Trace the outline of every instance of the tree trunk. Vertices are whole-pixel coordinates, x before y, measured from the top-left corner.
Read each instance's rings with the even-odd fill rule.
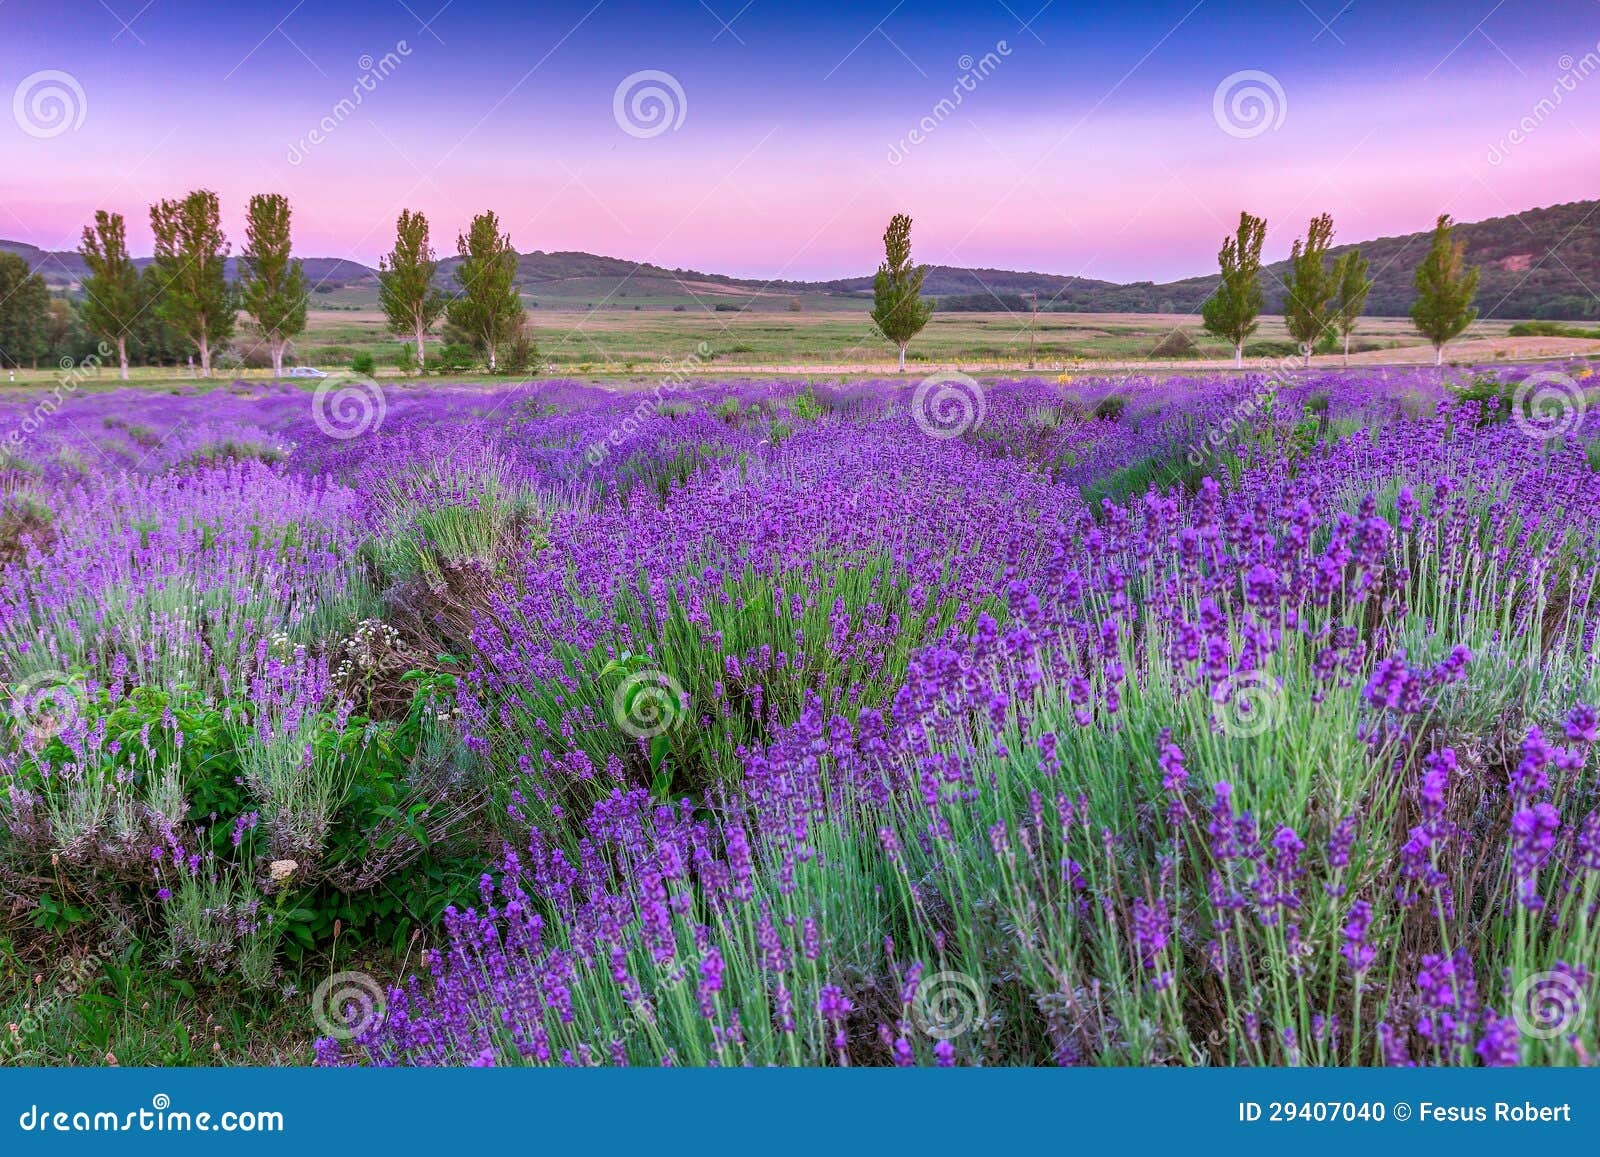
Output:
[[[1442,366],[1443,343],[1435,345],[1436,355],[1435,366]]]
[[[1303,364],[1304,368],[1309,369],[1311,365],[1312,349],[1312,343],[1306,342],[1303,348]]]
[[[201,365],[200,378],[210,378],[210,351],[208,337],[202,327],[198,342]]]
[[[1242,368],[1242,341],[1235,343],[1234,352],[1235,353],[1234,364],[1235,368]]]
[[[274,378],[281,378],[283,374],[283,354],[286,343],[283,339],[270,339],[270,344]]]
[[[423,371],[425,365],[424,326],[418,321],[415,328],[416,356],[416,363],[419,373]]]
[[[1349,362],[1349,351],[1350,335],[1347,331],[1343,336],[1343,364],[1344,368],[1348,368]]]
[[[898,345],[899,354],[898,363],[898,371],[903,372],[905,368],[906,360],[907,342],[900,342]]]
[[[128,363],[126,348],[126,336],[119,334],[116,339],[116,344],[118,352],[120,369],[120,378],[124,381],[129,380]]]
[[[496,351],[494,343],[491,341],[487,343],[488,347],[488,370],[491,375],[496,374]]]

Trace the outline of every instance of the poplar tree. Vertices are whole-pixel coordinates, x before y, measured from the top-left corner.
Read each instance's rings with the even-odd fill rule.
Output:
[[[41,275],[32,271],[27,260],[16,254],[0,250],[0,365],[20,366],[24,361],[35,363],[47,350],[47,327],[51,300],[47,285]]]
[[[247,218],[247,242],[240,258],[242,304],[270,345],[274,377],[282,377],[284,351],[290,340],[305,330],[308,292],[301,261],[291,259],[291,210],[287,198],[280,194],[257,194],[249,200]]]
[[[1217,289],[1201,306],[1203,326],[1208,332],[1227,339],[1233,346],[1235,367],[1242,366],[1242,350],[1245,341],[1257,330],[1264,297],[1260,282],[1261,254],[1266,228],[1265,220],[1242,211],[1236,236],[1225,238],[1218,256],[1221,277]]]
[[[114,345],[118,353],[121,380],[129,379],[127,345],[146,303],[141,290],[139,274],[127,250],[124,218],[122,214],[96,211],[94,225],[84,227],[79,251],[89,271],[82,284],[85,297],[79,314],[91,334]]]
[[[379,281],[379,299],[392,332],[413,337],[416,348],[416,364],[419,371],[425,367],[425,337],[446,307],[447,298],[434,284],[437,262],[430,241],[428,220],[423,213],[403,209],[397,221],[394,250],[380,258]]]
[[[199,351],[202,377],[209,377],[212,346],[232,336],[236,323],[234,294],[225,277],[225,262],[230,249],[220,225],[220,210],[216,193],[198,189],[181,200],[165,200],[151,207],[151,224],[155,239],[154,266],[159,296],[156,307],[161,318]]]
[[[932,302],[922,302],[921,291],[927,267],[912,265],[910,242],[911,218],[904,214],[894,214],[884,235],[885,257],[874,278],[874,301],[871,317],[879,333],[898,347],[900,371],[905,369],[907,343],[925,327],[933,310]]]
[[[1330,323],[1329,304],[1334,295],[1335,285],[1325,262],[1333,234],[1332,216],[1325,213],[1311,219],[1305,240],[1296,239],[1291,250],[1289,279],[1285,287],[1284,313],[1286,328],[1299,343],[1308,367],[1313,348]]]
[[[448,306],[449,323],[467,333],[487,349],[489,373],[496,373],[497,346],[521,328],[524,312],[514,283],[518,258],[508,235],[500,235],[498,217],[491,211],[475,216],[467,233],[458,235],[457,248],[461,260],[454,273],[462,291]]]
[[[1410,315],[1417,330],[1431,340],[1436,352],[1436,365],[1441,365],[1444,345],[1465,330],[1477,316],[1477,310],[1471,306],[1478,286],[1479,269],[1464,267],[1464,243],[1453,240],[1453,222],[1449,214],[1441,214],[1437,220],[1430,250],[1416,270],[1414,281],[1419,296],[1410,309]]]
[[[1363,310],[1373,282],[1369,275],[1369,263],[1358,249],[1352,249],[1339,257],[1334,264],[1332,278],[1335,287],[1333,313],[1333,322],[1342,339],[1344,365],[1348,367],[1350,337]]]

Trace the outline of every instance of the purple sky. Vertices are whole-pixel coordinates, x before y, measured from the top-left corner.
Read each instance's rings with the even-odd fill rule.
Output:
[[[375,263],[403,206],[428,212],[441,250],[476,211],[495,208],[519,249],[573,249],[754,277],[833,277],[871,272],[886,217],[901,209],[915,217],[915,256],[927,262],[1042,270],[1118,280],[1160,280],[1206,272],[1241,207],[1269,217],[1268,256],[1282,256],[1309,216],[1327,209],[1347,241],[1426,228],[1441,210],[1466,221],[1600,194],[1600,4],[1592,0],[1145,2],[1085,5],[1056,0],[786,6],[764,0],[554,2],[515,12],[470,0],[287,0],[216,8],[183,0],[2,0],[0,13],[0,185],[0,237],[69,249],[96,207],[124,212],[135,252],[149,252],[147,204],[204,185],[221,193],[229,236],[242,237],[242,205],[251,192],[282,191],[293,199],[298,251]],[[676,115],[661,133],[615,112],[623,79],[647,70],[664,74]],[[1267,94],[1267,122],[1230,112],[1228,94],[1242,86]],[[358,87],[388,54],[387,77]]]

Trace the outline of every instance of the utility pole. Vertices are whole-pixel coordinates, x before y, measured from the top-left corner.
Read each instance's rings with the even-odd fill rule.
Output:
[[[1038,302],[1038,292],[1036,288],[1032,295],[1032,312],[1030,326],[1030,343],[1028,369],[1035,369],[1035,348]]]

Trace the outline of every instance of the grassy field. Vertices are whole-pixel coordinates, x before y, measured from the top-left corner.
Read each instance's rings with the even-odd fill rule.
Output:
[[[874,374],[893,369],[893,348],[874,334],[861,303],[839,300],[825,309],[724,311],[626,307],[529,309],[528,316],[544,375],[613,378],[661,372]],[[1231,348],[1203,331],[1193,315],[1051,313],[1029,316],[989,313],[936,313],[910,348],[911,369],[959,368],[975,372],[1055,372],[1093,368],[1225,369],[1231,366]],[[379,376],[398,374],[402,344],[389,334],[380,310],[354,307],[315,309],[291,363],[335,370],[348,367],[353,356],[366,351],[376,356]],[[1480,321],[1446,351],[1450,361],[1479,362],[1597,353],[1600,342],[1508,338],[1509,321]],[[1352,341],[1352,359],[1361,364],[1426,363],[1432,352],[1405,318],[1365,318]],[[1255,367],[1277,364],[1294,349],[1280,317],[1266,317],[1245,351]],[[216,376],[227,379],[265,377],[259,357],[249,357],[254,341],[242,321],[235,341],[249,368],[223,363]],[[58,366],[10,372],[4,382],[37,385],[61,378]],[[138,367],[134,379],[152,384],[189,379],[187,369]],[[1316,364],[1337,365],[1338,355],[1321,355]],[[95,377],[100,383],[115,375],[103,369]],[[452,373],[453,381],[484,376]]]
[[[610,306],[602,309],[531,309],[528,316],[543,358],[559,371],[631,371],[693,356],[703,343],[709,348],[708,367],[735,366],[884,364],[893,349],[873,332],[866,311],[858,307],[811,312],[683,311]],[[1151,359],[1157,346],[1176,332],[1190,338],[1198,355],[1225,361],[1231,353],[1225,343],[1204,333],[1196,317],[1181,315],[1040,314],[1035,327],[1029,316],[989,313],[937,313],[911,346],[910,358],[925,363],[1028,363],[1031,337],[1035,363],[1045,367],[1063,367],[1075,361],[1139,361]],[[382,362],[396,360],[400,346],[385,333],[383,315],[375,310],[315,312],[303,343],[302,358],[312,364],[341,363],[359,350],[372,349]],[[1357,333],[1354,349],[1422,348],[1425,344],[1405,319],[1368,319]],[[1290,349],[1281,318],[1267,318],[1252,343],[1261,356],[1281,356]],[[1505,334],[1509,322],[1484,322],[1473,336],[1495,337]]]

